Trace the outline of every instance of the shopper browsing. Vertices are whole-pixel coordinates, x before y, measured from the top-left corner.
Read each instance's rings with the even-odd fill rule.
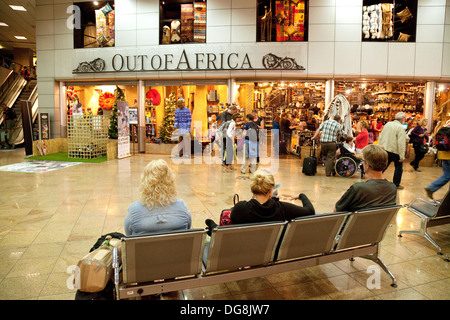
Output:
[[[239,122],[242,117],[240,114],[236,113],[232,115],[232,119],[229,125],[228,126],[226,133],[226,139],[225,143],[226,147],[225,162],[225,172],[231,172],[232,170],[232,166],[234,159],[235,151],[234,146],[234,142],[236,135],[236,128],[237,130],[236,122]]]
[[[217,131],[217,137],[221,137],[222,151],[221,155],[222,157],[222,165],[224,166],[226,165],[227,143],[226,131],[232,119],[232,116],[238,112],[237,108],[235,105],[231,105],[227,103],[227,109],[221,114],[219,118],[220,120],[220,124]]]
[[[253,114],[246,114],[246,122],[243,127],[244,144],[243,153],[243,163],[241,167],[241,173],[245,175],[248,165],[249,167],[249,172],[254,173],[257,167],[258,147],[259,133],[259,129],[257,125],[254,121],[254,117]]]
[[[176,192],[174,175],[164,160],[154,160],[147,164],[141,177],[140,192],[140,200],[137,201],[130,205],[124,224],[125,232],[127,236],[152,233],[156,232],[178,230],[191,229],[191,214],[184,201],[176,197]]]

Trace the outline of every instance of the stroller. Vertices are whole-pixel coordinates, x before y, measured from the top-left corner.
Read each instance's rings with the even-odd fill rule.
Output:
[[[359,159],[352,153],[344,147],[343,143],[339,143],[338,146],[340,153],[335,162],[335,171],[339,176],[344,177],[349,177],[353,176],[359,167],[361,170],[361,179],[364,178],[365,172],[364,174],[364,169],[362,165],[362,161]]]

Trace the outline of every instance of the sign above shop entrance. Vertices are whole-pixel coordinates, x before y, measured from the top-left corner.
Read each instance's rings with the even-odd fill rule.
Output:
[[[101,57],[89,62],[81,62],[76,69],[72,73],[123,72],[140,72],[163,71],[207,71],[230,70],[305,70],[305,68],[297,63],[295,59],[290,57],[280,57],[272,53],[267,54],[262,57],[262,67],[260,68],[254,66],[256,62],[252,62],[248,53],[238,53],[234,52],[228,53],[199,53],[187,54],[186,50],[182,50],[180,55],[171,54],[171,53],[148,55],[130,55],[116,54],[112,57],[110,66]]]

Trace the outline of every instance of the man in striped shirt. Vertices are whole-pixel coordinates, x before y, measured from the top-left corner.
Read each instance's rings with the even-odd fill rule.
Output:
[[[343,134],[343,128],[341,122],[341,117],[337,114],[333,119],[327,120],[322,123],[316,131],[312,139],[316,141],[321,131],[323,133],[320,137],[321,147],[322,153],[326,153],[326,176],[331,176],[332,172],[333,174],[334,160],[336,155],[337,147],[337,140],[339,136]]]

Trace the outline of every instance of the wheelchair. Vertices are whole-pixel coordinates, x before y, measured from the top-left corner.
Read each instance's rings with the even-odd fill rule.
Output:
[[[362,161],[353,154],[343,147],[343,144],[340,144],[338,147],[340,151],[340,154],[335,161],[335,168],[334,166],[335,173],[342,177],[348,178],[353,176],[359,167],[361,170],[361,179],[364,178],[365,173],[362,165]]]

